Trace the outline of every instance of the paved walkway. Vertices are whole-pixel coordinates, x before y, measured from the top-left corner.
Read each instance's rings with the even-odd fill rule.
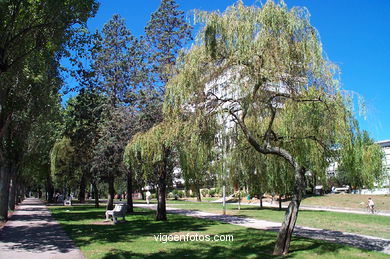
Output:
[[[76,259],[85,259],[80,251],[68,237],[58,222],[55,221],[46,207],[39,199],[33,198],[28,198],[20,204],[11,218],[0,231],[0,259],[12,259],[16,258],[27,259],[63,259],[67,258]]]
[[[358,209],[346,208],[333,207],[315,206],[309,206],[301,205],[299,210],[304,210],[325,211],[337,212],[346,213],[371,215],[372,214],[363,209],[359,210]],[[279,208],[278,202],[277,201],[273,203],[267,202],[263,202],[263,207]],[[385,210],[375,213],[375,215],[384,216],[389,216],[390,218],[390,211],[386,210]],[[241,205],[244,205],[255,206],[259,207],[259,203],[241,203]],[[234,203],[229,202],[229,204],[239,205],[238,204],[237,202],[232,202]],[[218,200],[219,201],[212,201],[212,203],[223,203]],[[289,206],[284,204],[283,203],[282,208],[286,208]]]
[[[364,249],[383,252],[383,253],[390,254],[390,239],[381,238],[355,234],[344,232],[297,226],[294,228],[294,235],[314,239],[323,240],[335,243],[348,245]],[[274,222],[243,217],[229,216],[199,211],[184,210],[177,208],[167,207],[167,212],[170,213],[180,214],[188,216],[213,220],[240,226],[262,230],[279,231],[281,223]],[[148,204],[136,204],[133,206],[156,210],[156,204],[146,205]]]

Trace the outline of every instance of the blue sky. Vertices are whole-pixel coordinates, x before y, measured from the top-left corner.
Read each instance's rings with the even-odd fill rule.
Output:
[[[369,131],[372,137],[376,140],[390,139],[390,30],[390,0],[367,1],[359,0],[328,0],[324,1],[314,0],[284,0],[288,7],[299,6],[307,7],[311,15],[311,22],[319,31],[326,55],[341,68],[341,82],[343,88],[357,93],[365,99],[366,107],[366,118],[357,114],[361,127]],[[128,28],[136,35],[141,35],[151,13],[158,8],[160,0],[100,0],[101,5],[96,17],[89,21],[89,28],[93,31],[100,28],[116,13],[125,18]],[[222,11],[228,6],[236,2],[232,0],[177,0],[181,9],[187,12],[194,9],[211,10],[218,9]],[[255,0],[244,0],[245,4],[253,4]]]

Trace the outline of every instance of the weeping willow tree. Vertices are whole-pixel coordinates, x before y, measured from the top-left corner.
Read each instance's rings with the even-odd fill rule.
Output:
[[[279,5],[270,0],[263,7],[253,6],[245,7],[241,0],[223,12],[198,12],[196,18],[203,26],[198,35],[196,42],[178,62],[178,74],[167,84],[164,108],[166,116],[180,121],[185,121],[192,117],[202,116],[217,119],[223,117],[228,118],[225,128],[230,128],[230,124],[235,124],[240,130],[241,140],[246,142],[254,151],[253,156],[276,156],[289,166],[292,173],[292,199],[289,205],[275,245],[274,255],[287,254],[303,193],[306,187],[305,175],[313,168],[324,174],[327,158],[334,156],[334,147],[349,130],[348,119],[351,113],[337,79],[337,67],[324,57],[320,40],[317,31],[310,23],[308,10],[301,8],[288,9],[282,1]]]
[[[374,184],[381,185],[386,177],[386,170],[383,162],[384,160],[384,153],[380,146],[371,139],[366,131],[360,131],[356,121],[352,121],[352,126],[347,138],[346,142],[342,149],[339,150],[339,163],[337,177],[342,184],[348,184],[354,189],[369,188],[373,188]]]
[[[214,180],[211,163],[215,161],[217,152],[214,147],[214,133],[216,130],[216,126],[215,121],[201,121],[198,116],[198,121],[194,121],[190,123],[182,124],[180,131],[180,135],[175,145],[179,162],[180,169],[181,169],[183,178],[184,178],[186,187],[195,191],[198,201],[201,201],[201,197],[200,188]]]
[[[56,183],[63,187],[64,192],[63,194],[66,198],[66,193],[72,183],[78,178],[77,173],[74,169],[75,169],[75,152],[74,148],[71,144],[71,140],[66,137],[56,141],[50,153],[50,166],[52,177],[55,183]]]
[[[146,182],[151,182],[157,186],[157,199],[158,203],[157,207],[156,220],[161,221],[167,220],[166,213],[166,195],[167,181],[173,170],[173,149],[178,136],[179,128],[180,128],[178,124],[163,121],[145,132],[135,134],[126,147],[124,155],[124,162],[139,176],[143,177]]]

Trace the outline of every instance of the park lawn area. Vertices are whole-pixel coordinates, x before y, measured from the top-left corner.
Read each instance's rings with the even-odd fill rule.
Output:
[[[366,204],[369,197],[373,199],[375,203],[375,207],[379,210],[390,210],[390,195],[371,195],[373,196],[368,195],[350,194],[329,194],[322,196],[314,196],[303,199],[302,206],[315,206],[334,207],[343,208],[360,209],[364,209],[366,205],[361,205],[362,202]]]
[[[90,204],[70,207],[49,207],[52,214],[62,225],[66,231],[87,258],[214,258],[279,258],[272,255],[273,246],[277,233],[268,231],[255,230],[218,222],[179,215],[169,214],[167,222],[154,222],[154,211],[136,208],[134,214],[126,216],[126,222],[114,225],[108,224],[102,224],[104,217],[104,208],[95,209]],[[289,258],[313,258],[319,256],[323,258],[389,258],[389,256],[382,253],[363,250],[347,246],[316,240],[294,237],[291,244]],[[188,233],[202,235],[233,235],[235,241],[215,242],[157,242],[153,235],[166,234],[173,234],[184,235]]]
[[[321,211],[314,211],[300,210],[298,217],[297,224],[301,226],[348,232],[385,238],[390,238],[390,217],[367,214],[357,214]],[[242,205],[240,210],[237,209],[237,204],[233,204],[227,203],[227,214],[230,215],[242,216],[277,222],[282,222],[284,216],[285,210],[280,210],[276,208],[261,208],[251,205]],[[167,206],[191,210],[197,210],[214,213],[222,214],[222,204],[218,203],[175,201],[168,201]]]

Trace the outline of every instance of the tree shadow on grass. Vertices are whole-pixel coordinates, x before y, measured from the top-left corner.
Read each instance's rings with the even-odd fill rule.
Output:
[[[244,258],[249,256],[257,258],[274,258],[272,254],[274,243],[279,228],[271,228],[269,232],[252,229],[245,229],[217,234],[222,235],[233,235],[235,241],[231,243],[205,242],[194,242],[177,245],[182,247],[168,248],[161,242],[161,249],[155,252],[137,252],[119,249],[123,247],[123,241],[128,244],[129,249],[140,246],[142,241],[137,239],[148,237],[153,239],[153,235],[189,232],[202,232],[206,235],[208,227],[215,225],[222,225],[223,223],[207,219],[202,219],[170,214],[168,215],[169,221],[165,222],[154,222],[155,211],[136,208],[134,213],[126,216],[126,222],[114,225],[95,225],[91,223],[104,219],[104,209],[78,208],[73,211],[65,212],[63,208],[59,208],[55,214],[56,219],[65,223],[63,227],[79,247],[84,247],[94,243],[109,244],[110,250],[106,253],[104,258],[182,258]],[[349,248],[341,244],[341,239],[336,239],[339,244],[293,236],[290,252],[292,256],[303,251],[314,254],[337,253],[341,250]],[[314,230],[309,230],[305,235],[310,238],[314,234],[321,235]],[[334,231],[327,234],[330,236],[343,233]],[[367,240],[355,240],[353,242],[364,244]],[[380,250],[380,243],[377,248],[369,247],[373,250]],[[361,253],[368,253],[364,249]],[[116,245],[118,241],[121,245]]]
[[[104,210],[93,211],[83,210],[78,210],[61,213],[58,211],[54,214],[55,218],[64,224],[63,227],[76,243],[80,247],[89,245],[91,243],[99,242],[104,243],[127,242],[132,242],[138,238],[147,236],[149,237],[160,234],[168,234],[173,232],[186,231],[202,231],[208,226],[221,223],[208,220],[200,221],[194,218],[189,217],[168,215],[169,221],[164,222],[160,221],[158,222],[154,221],[155,212],[150,210],[137,209],[134,213],[126,215],[126,221],[113,225],[97,225],[92,223],[104,220]]]
[[[230,242],[180,242],[179,246],[183,246],[182,248],[164,249],[165,244],[161,244],[159,251],[148,253],[142,253],[114,248],[110,249],[103,257],[104,259],[125,258],[213,258],[292,258],[304,251],[309,252],[308,257],[312,252],[312,256],[319,256],[331,253],[337,256],[340,250],[346,250],[345,246],[314,240],[309,240],[304,238],[294,237],[292,243],[289,255],[285,256],[276,256],[272,255],[276,233],[261,231],[250,229],[243,229],[230,232],[219,233],[219,235],[234,235],[234,241]],[[363,250],[358,252],[367,253]]]

